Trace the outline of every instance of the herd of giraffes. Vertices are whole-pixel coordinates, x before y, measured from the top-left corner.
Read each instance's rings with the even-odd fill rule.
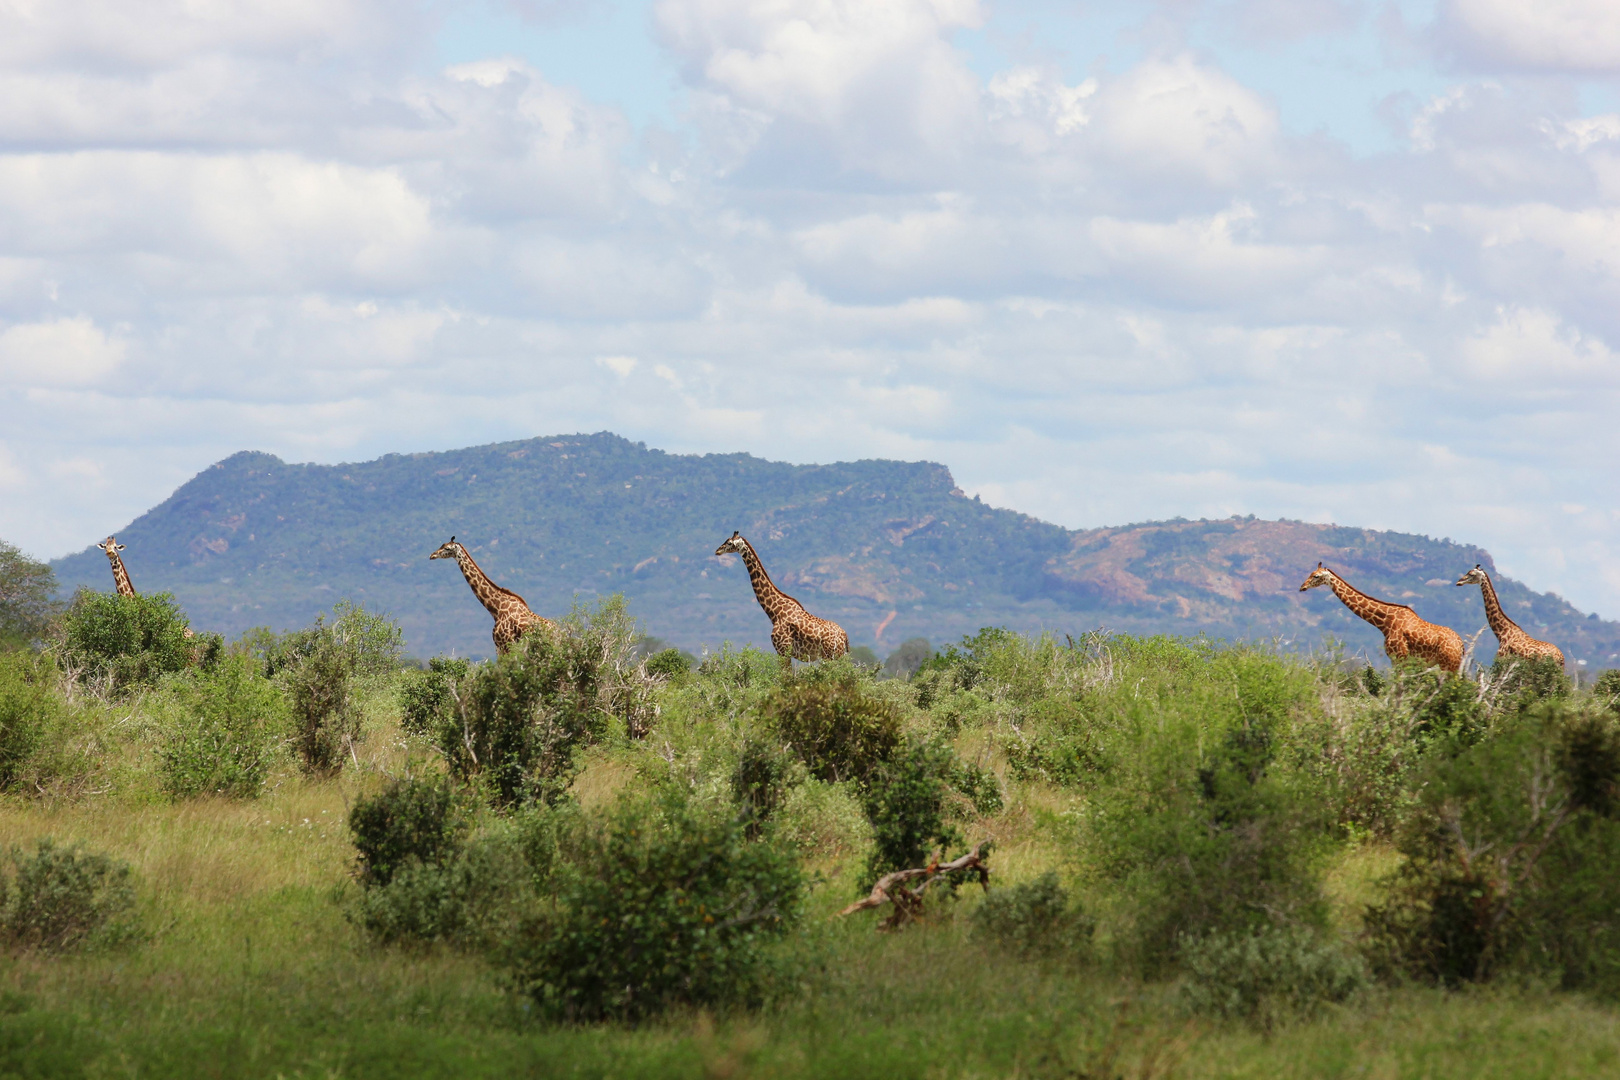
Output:
[[[1321,562],[1300,587],[1301,592],[1326,584],[1347,608],[1384,634],[1385,654],[1393,661],[1417,657],[1450,672],[1459,672],[1465,653],[1462,637],[1454,629],[1422,620],[1410,606],[1381,601],[1357,590]],[[736,531],[715,550],[715,555],[739,554],[747,569],[755,596],[771,623],[772,646],[784,662],[834,659],[849,652],[848,635],[839,624],[813,615],[774,584],[753,546]],[[493,582],[454,536],[429,555],[429,559],[455,559],[472,591],[494,619],[492,639],[498,654],[505,654],[520,637],[536,627],[551,633],[557,624],[532,611],[520,595]],[[1502,607],[1488,573],[1478,564],[1455,582],[1457,586],[1478,585],[1482,592],[1488,624],[1499,641],[1498,656],[1526,659],[1554,659],[1563,667],[1564,655],[1554,644],[1534,639],[1508,617]],[[108,556],[119,596],[136,595],[119,552],[125,549],[111,535],[99,547]]]

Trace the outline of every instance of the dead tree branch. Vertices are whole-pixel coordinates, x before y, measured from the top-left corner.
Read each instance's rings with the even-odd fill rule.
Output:
[[[980,855],[987,844],[981,843],[966,854],[948,863],[933,862],[927,867],[901,870],[885,875],[878,880],[867,897],[848,906],[838,914],[842,916],[892,903],[895,909],[881,925],[883,929],[895,928],[918,917],[921,913],[923,894],[931,883],[953,873],[964,872],[976,873],[982,888],[988,890],[990,871],[986,861],[989,854]],[[913,888],[908,883],[923,878],[920,885]]]

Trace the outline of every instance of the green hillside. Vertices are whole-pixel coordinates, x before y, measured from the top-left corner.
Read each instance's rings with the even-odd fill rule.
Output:
[[[1449,585],[1463,569],[1492,560],[1483,549],[1412,535],[1256,519],[1160,523],[1075,532],[963,496],[945,466],[921,462],[863,461],[799,467],[744,455],[673,455],[601,433],[543,438],[334,466],[291,465],[264,453],[241,452],[205,470],[132,524],[112,523],[137,590],[174,592],[198,626],[232,635],[255,625],[300,626],[345,596],[399,619],[413,653],[488,654],[490,621],[452,565],[425,556],[455,533],[496,581],[520,593],[543,615],[564,611],[574,599],[623,591],[651,633],[690,648],[727,641],[764,645],[769,631],[739,563],[712,557],[716,544],[736,528],[752,539],[778,583],[814,611],[844,623],[853,641],[883,651],[914,635],[941,642],[986,625],[1076,633],[1102,624],[1118,630],[1274,638],[1312,647],[1329,634],[1376,655],[1381,639],[1322,590],[1299,595],[1297,585],[1320,558],[1372,594],[1409,604],[1468,635],[1484,625],[1478,592]],[[1526,628],[1598,667],[1620,654],[1620,625],[1583,615],[1562,599],[1497,576],[1505,604]],[[64,587],[112,588],[105,556],[89,547],[54,564]],[[1488,631],[1479,641],[1482,656],[1495,649]]]

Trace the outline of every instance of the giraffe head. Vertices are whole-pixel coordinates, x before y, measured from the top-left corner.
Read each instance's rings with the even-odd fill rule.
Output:
[[[716,556],[732,553],[741,553],[745,550],[747,543],[737,530],[732,535],[718,546],[715,552]]]
[[[1300,592],[1322,585],[1329,584],[1336,575],[1319,561],[1317,568],[1311,573],[1300,587]]]
[[[94,545],[99,549],[104,551],[110,559],[116,557],[116,553],[125,549],[125,545],[116,542],[114,537],[110,536],[100,544]]]
[[[1476,585],[1482,585],[1488,583],[1488,577],[1481,565],[1477,565],[1465,574],[1455,582],[1455,586]]]
[[[442,545],[428,556],[429,559],[439,559],[443,558],[458,559],[465,553],[465,548],[457,542],[453,535],[450,540]]]

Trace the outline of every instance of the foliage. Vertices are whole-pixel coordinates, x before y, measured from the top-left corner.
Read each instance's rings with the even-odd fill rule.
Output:
[[[280,673],[287,690],[292,721],[292,745],[306,771],[316,775],[331,775],[342,769],[346,753],[353,754],[353,744],[360,736],[361,716],[353,686],[356,670],[355,654],[338,638],[317,626],[317,634],[308,650],[296,664]]]
[[[1186,976],[1181,988],[1184,1001],[1193,1012],[1225,1018],[1239,1018],[1258,1022],[1268,1030],[1279,1018],[1310,1016],[1326,1004],[1345,1002],[1365,989],[1370,982],[1367,967],[1360,957],[1308,927],[1280,926],[1256,928],[1245,932],[1217,932],[1182,942],[1180,952]]]
[[[426,669],[409,670],[402,673],[399,688],[402,727],[408,734],[430,738],[454,720],[456,715],[453,689],[470,671],[469,661],[459,658],[435,657],[430,660]]]
[[[5,867],[0,870],[0,940],[13,949],[66,950],[121,941],[134,935],[134,892],[129,865],[105,855],[85,852],[76,846],[62,848],[49,838],[40,839],[31,855],[16,847],[7,852]]]
[[[1090,950],[1095,924],[1061,885],[1055,872],[1049,870],[1033,880],[1009,887],[991,890],[973,911],[972,928],[976,937],[1021,956],[1085,956]]]
[[[765,717],[816,778],[835,781],[866,778],[895,753],[901,742],[900,714],[892,703],[865,693],[856,674],[845,671],[835,678],[820,678],[813,674],[789,675],[765,704]]]
[[[1610,669],[1605,671],[1598,677],[1593,686],[1593,699],[1613,713],[1620,714],[1620,669]]]
[[[675,1005],[718,1005],[756,1001],[764,990],[770,967],[770,944],[794,926],[806,883],[792,852],[769,841],[749,842],[735,817],[668,790],[657,797],[621,800],[605,818],[584,820],[550,872],[544,904],[513,939],[506,958],[518,986],[547,1014],[578,1021],[645,1018]]]
[[[1456,756],[1431,760],[1416,811],[1403,827],[1398,843],[1406,860],[1388,883],[1388,898],[1367,913],[1374,957],[1383,971],[1403,971],[1444,984],[1487,980],[1508,967],[1553,970],[1563,983],[1620,990],[1620,945],[1613,928],[1620,925],[1620,891],[1614,888],[1610,868],[1620,853],[1616,792],[1620,789],[1620,733],[1612,716],[1576,710],[1554,699],[1533,709],[1490,738]]]
[[[174,699],[180,714],[168,726],[159,752],[163,787],[176,800],[212,793],[238,798],[254,798],[261,794],[287,729],[287,707],[281,690],[244,657],[231,656],[211,670],[198,672],[174,685]]]
[[[1121,741],[1094,794],[1087,838],[1095,870],[1119,887],[1130,908],[1130,933],[1123,939],[1145,970],[1152,974],[1173,960],[1180,941],[1217,931],[1246,932],[1274,922],[1316,923],[1324,918],[1320,884],[1320,855],[1330,838],[1332,805],[1281,750],[1289,746],[1295,714],[1304,709],[1311,685],[1296,668],[1277,658],[1243,650],[1181,654],[1170,674],[1180,689],[1175,695],[1134,696],[1119,733]]]
[[[48,636],[58,608],[55,598],[57,587],[54,571],[48,564],[29,559],[13,544],[0,540],[0,649],[23,647]]]
[[[364,607],[345,599],[333,606],[330,620],[322,613],[310,627],[278,635],[266,627],[255,628],[242,636],[235,648],[253,656],[263,665],[266,677],[274,677],[297,667],[307,658],[323,650],[335,652],[342,656],[346,668],[352,675],[372,677],[388,675],[399,667],[404,631],[386,616],[367,611]]]
[[[438,715],[432,736],[455,778],[480,780],[498,805],[511,806],[531,801],[554,803],[563,797],[577,769],[577,752],[605,735],[614,702],[613,689],[622,676],[613,670],[612,637],[596,626],[564,625],[557,634],[533,633],[523,636],[507,654],[456,679],[448,666],[439,672],[454,707]]]
[[[163,675],[181,671],[193,661],[194,642],[184,635],[189,625],[169,593],[127,596],[79,589],[63,619],[61,649],[63,664],[92,680],[105,680],[114,691],[154,683]],[[206,641],[211,653],[217,653],[217,639]]]
[[[935,655],[927,638],[917,637],[903,641],[883,662],[883,673],[885,677],[909,680]]]
[[[889,760],[876,766],[861,787],[862,804],[872,828],[873,847],[858,889],[865,892],[881,875],[896,870],[924,866],[935,849],[945,850],[963,844],[962,834],[948,820],[950,813],[950,780],[959,765],[949,746],[940,742],[911,739]]]
[[[397,778],[378,794],[358,801],[349,814],[349,824],[357,852],[360,880],[367,886],[387,886],[394,875],[412,863],[442,865],[459,852],[468,824],[456,804],[456,796],[444,777]]]
[[[687,674],[692,669],[692,659],[679,648],[667,648],[650,655],[646,661],[646,668],[649,673],[671,679],[678,678]]]
[[[50,657],[18,651],[0,654],[0,788],[8,787],[16,781],[22,768],[38,746],[46,729],[62,705],[53,689],[58,674]]]
[[[755,735],[745,739],[739,751],[737,762],[730,777],[731,794],[738,806],[749,840],[759,839],[767,822],[783,803],[792,784],[804,775],[797,761],[787,749],[776,742]]]
[[[1561,663],[1553,658],[1526,659],[1499,654],[1492,663],[1489,676],[1503,711],[1524,711],[1543,701],[1567,698],[1573,690],[1573,681],[1567,676]]]

